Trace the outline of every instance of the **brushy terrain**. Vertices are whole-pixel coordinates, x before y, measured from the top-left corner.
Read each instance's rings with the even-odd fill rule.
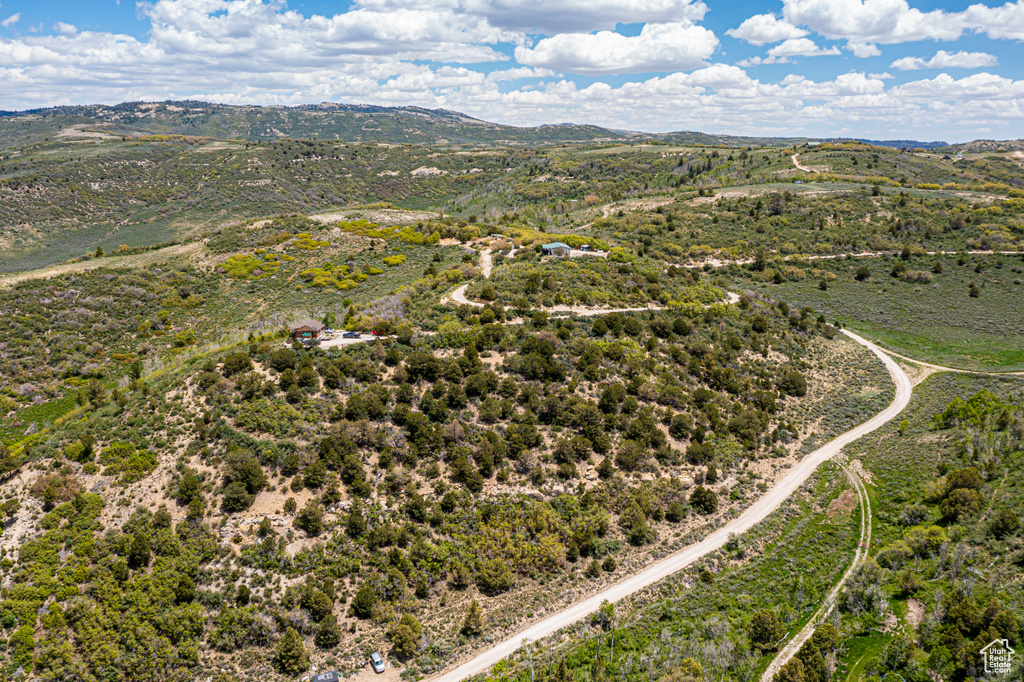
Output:
[[[909,354],[965,367],[1024,367],[1021,326],[1023,178],[1007,154],[966,150],[962,159],[848,143],[713,138],[692,133],[638,141],[579,126],[513,130],[413,110],[240,108],[163,103],[0,117],[0,270],[17,274],[0,280],[0,621],[4,675],[37,680],[129,681],[146,669],[172,680],[296,679],[312,671],[356,672],[370,651],[381,650],[410,680],[430,674],[700,538],[757,499],[801,456],[881,410],[893,397],[892,382],[874,354],[837,333],[844,324]],[[1019,594],[994,585],[1016,571],[1020,397],[1012,380],[936,377],[924,383],[907,416],[849,453],[870,473],[876,525],[873,560],[851,584],[839,609],[778,682],[858,681],[897,673],[910,682],[958,682],[977,675],[976,642],[1014,627]],[[767,521],[685,572],[498,666],[498,679],[751,680],[767,667],[776,644],[805,623],[848,564],[858,538],[861,511],[843,470],[829,463]],[[333,331],[322,344],[292,344],[286,328],[299,320],[317,320]],[[544,255],[542,245],[556,240],[575,248],[569,259]]]
[[[1024,510],[1020,488],[1024,463],[1024,409],[1019,380],[947,375],[927,379],[898,423],[891,424],[850,447],[847,459],[867,479],[873,518],[870,557],[853,574],[826,621],[775,678],[779,682],[811,679],[859,682],[897,675],[906,680],[970,680],[984,675],[983,649],[994,640],[1018,641],[1022,608],[1020,518]],[[532,666],[541,679],[607,680],[758,679],[779,645],[804,624],[848,565],[859,535],[860,509],[853,495],[850,505],[838,505],[845,480],[830,462],[794,497],[762,524],[691,569],[619,605],[604,607],[589,621],[542,643],[528,659],[525,653],[499,665],[487,679],[529,680]],[[1022,668],[1018,660],[1006,679],[1016,679]]]

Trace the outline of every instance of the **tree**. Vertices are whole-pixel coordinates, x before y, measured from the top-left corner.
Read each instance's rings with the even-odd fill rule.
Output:
[[[973,489],[958,488],[951,491],[947,497],[940,503],[940,510],[944,518],[951,521],[956,521],[963,517],[971,516],[980,510],[982,503],[981,496],[978,491]]]
[[[858,281],[864,281],[870,278],[871,274],[870,270],[867,266],[863,265],[858,267],[855,273],[855,279]],[[802,675],[802,668],[801,673]]]
[[[102,382],[97,379],[92,378],[86,386],[86,397],[90,405],[94,408],[100,407],[106,403],[108,397],[106,389]]]
[[[1017,515],[1012,511],[1008,509],[1003,509],[992,521],[989,526],[989,530],[990,534],[998,538],[1003,538],[1016,532],[1020,527],[1020,521]]]
[[[804,672],[804,666],[800,658],[794,657],[784,665],[775,674],[773,678],[773,682],[806,682],[806,678]]]
[[[476,599],[473,599],[470,604],[460,630],[463,635],[470,637],[475,637],[483,634],[484,616],[483,611]]]
[[[251,371],[253,367],[249,356],[243,352],[237,352],[229,355],[225,358],[222,368],[222,373],[224,377],[229,377],[236,374]]]
[[[361,619],[366,619],[371,617],[373,608],[377,601],[377,591],[368,583],[364,583],[357,592],[352,602],[352,611],[355,616]]]
[[[777,614],[773,610],[765,609],[756,613],[746,628],[746,632],[753,646],[762,650],[770,650],[775,648],[777,642],[784,633],[784,627]]]
[[[807,383],[805,378],[800,372],[794,371],[790,371],[783,375],[778,384],[779,389],[788,395],[798,397],[803,397],[807,391]]]
[[[147,567],[151,558],[151,544],[148,535],[144,530],[136,533],[130,544],[128,555],[128,562],[131,567],[135,569],[139,569]]]
[[[279,672],[287,675],[296,676],[306,671],[309,667],[309,657],[301,637],[294,628],[289,627],[278,643],[275,649],[275,662]]]
[[[229,484],[224,490],[223,500],[222,505],[225,511],[232,512],[239,512],[249,508],[256,496],[250,494],[243,483],[238,480]]]
[[[403,658],[409,658],[418,651],[422,634],[422,626],[416,618],[407,613],[402,615],[397,625],[390,631],[389,635],[397,655]]]
[[[515,578],[506,561],[496,558],[483,560],[477,572],[476,581],[479,587],[486,592],[495,593],[505,592],[515,584]]]
[[[333,614],[329,614],[321,620],[316,629],[314,638],[317,646],[322,649],[329,649],[337,646],[341,638],[341,630],[338,624],[337,619]]]
[[[178,604],[185,604],[194,601],[196,591],[194,583],[190,577],[186,575],[182,575],[178,581],[175,590],[175,599]]]
[[[699,682],[704,679],[704,672],[702,666],[692,658],[686,658],[681,662],[679,666],[670,671],[665,675],[659,678],[658,682]]]
[[[713,490],[708,489],[699,484],[690,497],[690,503],[695,509],[704,514],[711,514],[718,510],[718,501],[717,496]]]
[[[322,505],[315,499],[310,499],[304,506],[295,519],[294,524],[311,536],[319,535],[323,529],[323,518],[324,510]]]

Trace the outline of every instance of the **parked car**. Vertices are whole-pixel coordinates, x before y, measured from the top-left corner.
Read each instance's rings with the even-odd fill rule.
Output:
[[[377,652],[373,652],[370,657],[370,661],[374,671],[377,673],[382,673],[385,671],[386,667],[379,653]]]
[[[343,333],[342,338],[358,339],[362,335],[358,332],[351,331]]]

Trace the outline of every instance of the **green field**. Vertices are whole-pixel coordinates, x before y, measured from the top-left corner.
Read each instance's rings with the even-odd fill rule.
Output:
[[[736,269],[728,277],[737,287],[747,288],[786,302],[795,309],[807,305],[895,351],[920,360],[956,368],[989,371],[1024,371],[1024,285],[1024,261],[1020,256],[970,255],[960,266],[958,256],[921,256],[905,262],[898,258],[868,258],[788,262],[793,279],[779,284],[752,281],[753,273]],[[890,274],[895,264],[902,263],[911,276],[894,277]],[[867,266],[872,274],[866,281],[856,281],[856,269]],[[941,273],[932,273],[936,262],[943,264]],[[970,295],[972,286],[977,287],[977,298]],[[822,280],[827,281],[827,291],[819,287]],[[912,281],[917,276],[930,281]]]

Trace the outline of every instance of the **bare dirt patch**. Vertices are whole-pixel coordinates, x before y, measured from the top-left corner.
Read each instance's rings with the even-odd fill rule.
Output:
[[[62,138],[97,139],[107,140],[120,139],[121,136],[108,133],[96,130],[84,130],[84,126],[79,125],[66,128],[57,133],[57,137]]]
[[[348,221],[362,219],[381,225],[390,225],[409,224],[438,217],[436,213],[424,211],[418,211],[395,209],[351,209],[310,215],[309,219],[326,224],[331,224],[341,221]]]
[[[863,468],[863,463],[859,459],[855,459],[850,462],[850,468],[868,484],[873,484],[873,474],[869,471]]]
[[[907,610],[906,621],[912,628],[916,628],[922,621],[925,613],[925,606],[923,602],[914,598],[910,598],[907,603]]]
[[[859,500],[852,490],[845,490],[841,495],[831,501],[826,511],[826,522],[833,522],[834,518],[836,522],[840,522],[849,516],[856,507]]]

